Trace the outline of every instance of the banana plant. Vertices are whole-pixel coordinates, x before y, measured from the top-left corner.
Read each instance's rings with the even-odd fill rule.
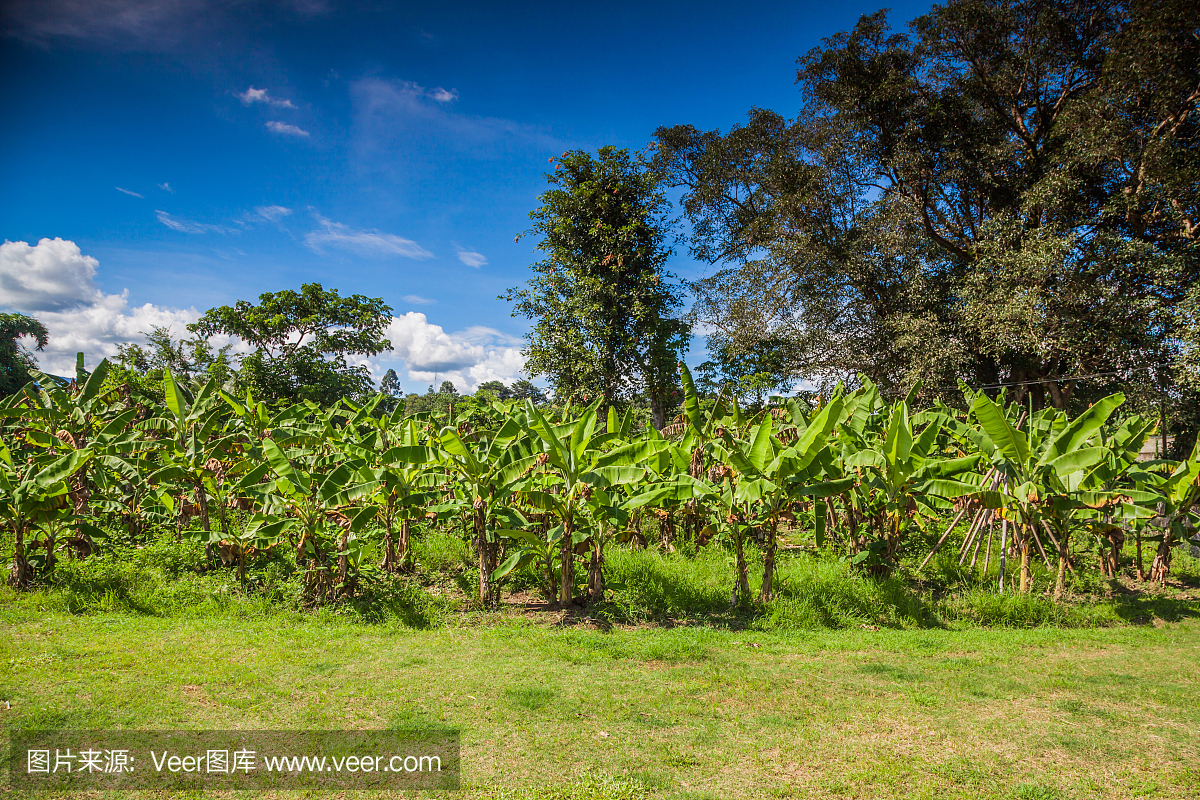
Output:
[[[425,467],[438,461],[439,454],[436,448],[420,445],[419,429],[415,421],[407,420],[383,430],[374,449],[363,453],[375,490],[368,500],[376,510],[375,519],[382,527],[384,534],[383,546],[384,552],[382,567],[386,572],[410,572],[412,524],[435,499],[437,477]],[[397,443],[380,452],[381,448],[392,442]]]
[[[869,439],[869,429],[864,427],[849,431],[843,437],[842,461],[848,472],[854,473],[861,506],[873,521],[883,544],[879,566],[884,572],[894,568],[910,525],[924,530],[924,521],[948,509],[952,500],[981,490],[980,479],[974,472],[981,458],[978,454],[954,459],[939,458],[940,421],[934,418],[919,434],[915,433],[906,399],[893,404],[886,414],[887,426]],[[874,551],[869,548],[854,556],[864,563]]]
[[[1157,494],[1161,510],[1157,524],[1161,524],[1162,534],[1156,537],[1158,544],[1149,579],[1162,584],[1170,574],[1174,547],[1186,539],[1188,530],[1194,530],[1200,517],[1193,509],[1200,501],[1200,438],[1189,457],[1175,465],[1168,475],[1163,478],[1158,472],[1146,471],[1139,476],[1141,485],[1152,489]],[[1161,467],[1169,466],[1160,462]]]
[[[540,459],[557,480],[556,491],[531,490],[523,493],[524,501],[533,507],[552,514],[561,524],[558,602],[565,605],[572,601],[574,588],[574,547],[588,541],[589,533],[586,529],[577,530],[581,512],[592,492],[640,480],[645,474],[645,468],[632,466],[639,452],[628,446],[605,453],[604,446],[620,437],[619,429],[597,434],[598,408],[601,401],[597,401],[583,410],[582,415],[561,425],[552,425],[529,400],[525,405],[530,429],[540,440],[541,448]],[[602,578],[593,578],[589,583],[602,583]]]
[[[445,427],[438,437],[441,453],[441,462],[457,479],[452,501],[437,506],[439,510],[461,510],[470,513],[473,539],[479,562],[479,602],[487,608],[498,603],[498,585],[491,580],[499,565],[501,541],[495,526],[489,525],[489,518],[500,514],[505,517],[503,528],[512,528],[514,520],[502,511],[505,502],[512,493],[514,484],[536,466],[538,455],[533,449],[530,437],[518,418],[512,417],[490,437],[463,437],[456,428]]]
[[[818,482],[818,476],[808,474],[834,426],[840,418],[843,406],[840,398],[836,398],[815,414],[793,445],[785,446],[774,436],[774,421],[770,414],[749,431],[747,439],[735,439],[730,431],[723,432],[723,444],[718,449],[719,457],[732,471],[733,501],[743,509],[743,518],[766,530],[763,577],[759,599],[765,603],[773,599],[778,527],[781,518],[791,518],[791,507],[806,485]],[[739,575],[745,570],[744,557],[739,557]]]
[[[1079,506],[1079,501],[1071,496],[1080,479],[1077,474],[1084,473],[1107,457],[1109,449],[1090,440],[1125,399],[1118,393],[1101,399],[1073,421],[1062,415],[1034,415],[1026,418],[1024,429],[1014,426],[1002,408],[984,394],[979,392],[972,404],[972,412],[979,425],[977,443],[984,456],[994,468],[1007,478],[1005,492],[987,493],[989,502],[999,506],[1003,514],[1015,524],[1020,555],[1020,592],[1027,593],[1031,590],[1030,549],[1041,526],[1058,524],[1060,512]]]
[[[110,367],[106,358],[90,374],[85,370],[83,353],[77,353],[76,379],[65,386],[56,378],[36,370],[29,372],[35,380],[21,391],[21,402],[9,404],[0,410],[0,416],[20,417],[33,425],[26,435],[32,444],[53,449],[62,444],[74,450],[86,449],[97,425],[110,410],[108,401],[115,390],[101,392]],[[71,478],[69,493],[75,515],[91,516],[92,483],[88,465],[84,464]]]
[[[1143,521],[1153,517],[1159,495],[1132,485],[1131,473],[1145,475],[1144,469],[1139,469],[1137,459],[1142,447],[1154,430],[1155,422],[1151,419],[1136,415],[1127,419],[1110,436],[1102,429],[1095,434],[1095,443],[1107,448],[1106,457],[1089,470],[1071,477],[1078,478],[1075,495],[1083,505],[1063,516],[1059,539],[1060,557],[1055,596],[1060,598],[1065,590],[1065,571],[1070,562],[1066,541],[1075,525],[1081,526],[1096,536],[1100,543],[1102,572],[1115,579],[1120,569],[1120,553],[1125,541],[1125,530],[1132,527],[1138,534],[1138,572],[1142,578],[1141,531]]]
[[[163,384],[167,414],[137,423],[140,429],[168,435],[159,456],[164,466],[151,477],[152,484],[170,480],[194,494],[205,535],[211,532],[209,489],[213,481],[224,468],[221,458],[228,456],[234,437],[225,431],[215,381],[210,380],[190,399],[168,368],[164,373]],[[185,509],[182,502],[179,511]]]
[[[14,554],[8,578],[9,585],[17,590],[27,588],[33,580],[35,571],[48,573],[54,568],[58,528],[72,517],[68,501],[70,478],[87,465],[93,455],[89,450],[72,450],[58,457],[37,453],[21,464],[15,462],[7,446],[0,441],[0,516],[14,535]],[[41,549],[43,553],[31,555],[30,550]]]
[[[313,603],[322,603],[354,592],[354,576],[350,573],[357,560],[357,535],[374,518],[375,510],[368,505],[351,505],[373,493],[375,484],[362,478],[364,465],[346,461],[310,459],[308,470],[295,466],[287,451],[272,439],[263,439],[262,448],[266,461],[262,467],[264,476],[269,473],[273,480],[243,488],[258,491],[263,514],[249,527],[255,536],[268,541],[287,535],[294,544],[298,565],[305,567],[305,594]],[[291,454],[301,460],[306,455],[301,448],[291,448]]]

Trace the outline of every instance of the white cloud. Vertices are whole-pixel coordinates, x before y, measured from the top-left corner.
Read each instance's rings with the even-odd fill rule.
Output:
[[[406,295],[401,298],[406,302],[411,304],[424,305],[434,304],[438,301],[412,294]]]
[[[438,102],[445,103],[458,99],[458,94],[456,89],[447,90],[441,87],[437,87],[429,92],[429,97]]]
[[[169,183],[165,182],[160,184],[157,184],[158,188],[173,194],[175,190],[169,186]]]
[[[296,109],[296,107],[289,99],[278,99],[270,97],[268,89],[259,89],[251,86],[244,92],[235,94],[245,106],[261,102],[275,107]]]
[[[488,263],[487,258],[481,254],[475,251],[457,248],[457,258],[465,265],[475,268],[480,268]]]
[[[236,232],[235,230],[224,226],[197,222],[179,218],[161,210],[156,210],[155,214],[160,222],[169,228],[184,233],[217,233],[226,234]]]
[[[498,380],[510,383],[523,377],[525,358],[521,352],[522,340],[482,326],[475,326],[456,333],[446,333],[441,326],[429,323],[425,313],[409,312],[403,316],[394,317],[385,334],[392,344],[392,352],[365,362],[378,377],[388,368],[389,355],[404,362],[409,380],[423,386],[438,381],[451,380],[460,391],[472,391],[485,381]]]
[[[381,232],[377,230],[355,230],[342,223],[334,222],[314,213],[320,228],[305,235],[304,241],[309,248],[319,253],[330,247],[346,249],[368,257],[383,258],[395,256],[419,259],[431,258],[432,254],[413,241],[396,235]]]
[[[139,198],[145,198],[142,194],[129,190],[123,188],[118,186],[119,187],[114,187],[118,191],[126,194],[132,196]]]
[[[261,217],[272,222],[277,222],[288,215],[292,214],[292,210],[286,207],[275,205],[269,206],[259,206],[255,208],[256,213]]]
[[[265,123],[266,127],[273,132],[285,135],[300,137],[309,137],[310,133],[294,125],[272,120]]]
[[[118,342],[146,342],[142,332],[157,326],[172,328],[176,335],[185,335],[185,326],[201,316],[196,309],[165,308],[148,303],[132,309],[128,307],[128,289],[119,294],[104,294],[94,283],[98,261],[83,254],[73,241],[46,238],[33,247],[25,242],[4,242],[0,247],[0,306],[33,315],[45,325],[50,335],[46,350],[34,353],[42,369],[53,374],[73,374],[76,352],[84,352],[87,365],[94,366],[102,357],[116,357]]]
[[[255,89],[252,85],[244,92],[235,94],[246,106],[256,102],[267,102],[268,89]]]
[[[93,303],[100,294],[93,285],[98,261],[83,254],[73,241],[42,239],[35,247],[23,242],[4,242],[0,247],[0,305],[27,311],[55,311]]]

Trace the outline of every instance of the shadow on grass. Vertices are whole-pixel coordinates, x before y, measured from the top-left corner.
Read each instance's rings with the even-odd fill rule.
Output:
[[[1156,619],[1168,622],[1178,622],[1187,619],[1200,618],[1200,601],[1168,597],[1159,597],[1133,594],[1114,597],[1113,606],[1116,614],[1128,624],[1141,625],[1152,624]]]

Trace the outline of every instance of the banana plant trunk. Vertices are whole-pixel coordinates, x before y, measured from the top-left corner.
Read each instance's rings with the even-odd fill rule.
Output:
[[[1151,568],[1149,579],[1162,585],[1168,577],[1170,572],[1172,559],[1172,549],[1174,544],[1172,526],[1168,524],[1163,530],[1162,539],[1158,546]]]
[[[479,497],[474,501],[473,516],[473,526],[479,562],[479,596],[481,605],[490,608],[493,604],[493,594],[491,582],[491,574],[495,567],[491,562],[493,550],[487,541],[486,526],[487,506],[483,498]]]
[[[399,539],[397,545],[398,552],[397,554],[398,562],[397,567],[400,572],[410,572],[412,568],[411,553],[411,519],[405,517],[400,520]]]
[[[589,567],[589,594],[592,602],[598,602],[603,600],[605,590],[602,567],[603,563],[603,549],[602,540],[598,535],[593,538],[591,557]]]
[[[384,572],[393,573],[398,571],[396,548],[396,543],[393,538],[392,522],[390,518],[385,519],[384,530],[384,558],[381,566]]]
[[[737,605],[739,601],[749,601],[750,593],[748,579],[748,569],[744,553],[744,534],[740,522],[734,519],[733,523],[736,559],[737,580],[735,597],[733,605]]]
[[[564,607],[568,605],[572,599],[574,585],[573,564],[573,523],[572,514],[568,511],[564,516],[562,540],[560,554],[560,572],[559,603]]]
[[[1058,538],[1058,564],[1055,588],[1053,597],[1055,601],[1059,601],[1065,593],[1065,584],[1066,574],[1070,556],[1069,549],[1069,529],[1065,527],[1060,530]]]
[[[11,588],[18,590],[24,589],[29,585],[31,577],[31,568],[28,562],[24,540],[25,526],[19,520],[14,526],[15,530],[15,538],[14,555],[11,569],[8,579],[8,583]]]
[[[762,602],[766,603],[773,600],[773,579],[775,568],[777,541],[777,530],[778,520],[773,516],[769,523],[764,559],[764,570],[760,598]]]

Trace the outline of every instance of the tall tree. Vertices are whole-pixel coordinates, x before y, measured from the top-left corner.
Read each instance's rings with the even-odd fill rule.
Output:
[[[365,395],[373,390],[367,367],[349,364],[347,356],[373,356],[391,347],[390,342],[383,337],[393,311],[382,299],[356,295],[342,298],[336,290],[325,290],[320,283],[303,284],[299,293],[291,290],[261,294],[257,305],[240,299],[235,305],[211,309],[187,329],[206,338],[219,334],[236,336],[257,349],[242,360],[238,380],[263,398],[293,401],[309,400],[328,405],[341,397]]]
[[[909,36],[890,31],[883,11],[869,16],[799,59],[797,77],[805,103],[794,121],[761,109],[726,134],[683,126],[658,130],[656,165],[672,184],[685,187],[684,208],[693,223],[695,254],[727,267],[697,286],[696,314],[745,350],[774,336],[790,340],[794,374],[829,382],[861,371],[895,394],[922,378],[930,391],[968,383],[1032,382],[1033,403],[1070,404],[1079,373],[1119,372],[1128,380],[1148,364],[1166,365],[1195,321],[1179,310],[1200,277],[1200,166],[1197,113],[1200,102],[1200,40],[1193,8],[1186,2],[1109,2],[1105,0],[952,0],[911,22]]]
[[[18,313],[0,313],[0,397],[6,397],[17,392],[31,380],[29,370],[37,368],[35,356],[19,341],[23,337],[33,338],[35,350],[42,351],[49,341],[49,334],[43,324],[34,318]]]
[[[657,425],[662,425],[667,408],[675,403],[675,364],[686,349],[689,327],[676,317],[682,303],[681,290],[664,265],[671,254],[669,204],[644,156],[610,146],[601,148],[595,155],[579,150],[564,153],[547,179],[553,187],[541,195],[541,206],[530,213],[533,226],[527,233],[541,237],[537,249],[547,257],[532,266],[535,276],[525,286],[509,290],[502,298],[514,303],[514,314],[535,320],[526,355],[530,375],[547,375],[557,398],[577,400],[600,397],[604,408],[643,392],[649,397]]]

